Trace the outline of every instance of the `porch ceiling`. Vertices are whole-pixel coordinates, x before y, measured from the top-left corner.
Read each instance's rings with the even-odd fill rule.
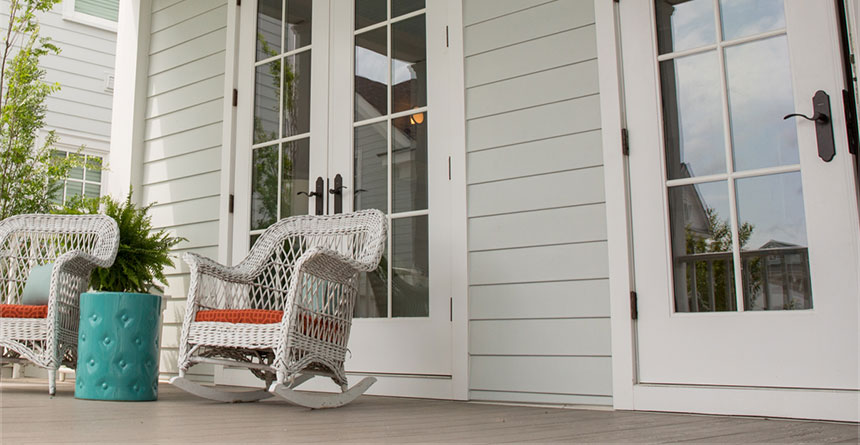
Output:
[[[643,413],[509,406],[429,400],[364,396],[352,404],[341,409],[314,411],[297,408],[278,401],[267,401],[250,404],[223,404],[203,401],[162,383],[158,402],[105,402],[76,400],[72,383],[58,383],[57,397],[49,398],[44,381],[4,379],[0,384],[0,443],[45,442],[249,443],[272,442],[520,442],[680,442],[693,441],[716,442],[858,442],[858,425],[851,424],[651,413]]]

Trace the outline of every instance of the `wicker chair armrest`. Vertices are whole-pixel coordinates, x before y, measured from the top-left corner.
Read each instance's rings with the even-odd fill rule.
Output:
[[[252,276],[238,267],[225,266],[211,259],[191,252],[188,252],[183,255],[183,259],[189,266],[191,274],[200,273],[212,276],[226,281],[237,282],[251,282]]]
[[[88,253],[78,250],[74,250],[65,253],[59,257],[55,262],[54,273],[58,273],[62,271],[78,275],[87,275],[96,267],[110,267],[113,263],[114,258],[106,258],[92,255]]]
[[[361,271],[370,270],[366,264],[362,263],[333,250],[319,247],[314,247],[306,251],[296,262],[296,270],[300,273],[304,272],[329,280],[339,282],[347,282],[352,276]]]

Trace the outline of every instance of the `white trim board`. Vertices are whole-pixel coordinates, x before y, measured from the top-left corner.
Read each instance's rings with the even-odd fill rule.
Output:
[[[630,291],[633,287],[632,262],[628,201],[628,180],[626,160],[621,150],[621,131],[623,127],[622,77],[618,39],[617,3],[595,0],[595,11],[599,81],[604,172],[609,274],[610,314],[611,333],[613,406],[617,409],[634,409],[633,384],[636,380],[635,369],[634,329],[630,311]]]

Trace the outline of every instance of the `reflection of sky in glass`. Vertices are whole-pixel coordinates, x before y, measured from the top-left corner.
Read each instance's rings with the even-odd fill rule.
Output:
[[[720,0],[720,4],[723,34],[723,40],[731,40],[778,29],[785,27],[784,7],[783,0]]]
[[[656,9],[658,29],[658,44],[660,54],[685,50],[715,43],[715,19],[712,0],[693,0],[680,3],[675,0],[657,0]]]
[[[807,243],[801,177],[799,172],[738,179],[736,187],[739,223],[749,223],[753,225],[753,230],[744,250],[757,250],[770,241],[776,241],[806,247]]]
[[[666,61],[660,63],[662,86],[667,167],[669,179],[721,173],[725,172],[725,148],[723,135],[721,87],[719,77],[719,67],[715,50],[704,53]]]
[[[366,78],[383,84],[387,83],[387,79],[386,75],[388,59],[385,55],[362,47],[356,46],[356,76]],[[394,84],[410,80],[412,76],[411,70],[409,69],[410,63],[397,60],[392,60],[392,70],[394,74]]]
[[[794,103],[786,35],[726,48],[725,52],[729,105],[730,110],[735,170],[744,170],[782,165],[790,165],[799,163],[797,143],[796,121],[782,119],[784,115],[794,112]]]

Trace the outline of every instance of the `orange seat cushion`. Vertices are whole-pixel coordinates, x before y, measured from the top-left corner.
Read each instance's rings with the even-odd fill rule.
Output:
[[[237,323],[260,324],[266,324],[279,323],[283,317],[283,311],[254,309],[244,309],[240,310],[210,310],[198,311],[194,321],[203,322],[216,322]]]
[[[5,304],[0,304],[0,318],[47,318],[48,306],[46,305],[27,305]]]
[[[255,309],[243,309],[239,310],[210,310],[198,311],[194,321],[201,322],[245,323],[252,324],[269,324],[281,322],[283,315],[283,311]],[[319,318],[315,318],[308,314],[301,314],[301,332],[325,340],[333,334],[338,332],[338,325],[332,321]],[[326,338],[321,337],[322,333]]]

